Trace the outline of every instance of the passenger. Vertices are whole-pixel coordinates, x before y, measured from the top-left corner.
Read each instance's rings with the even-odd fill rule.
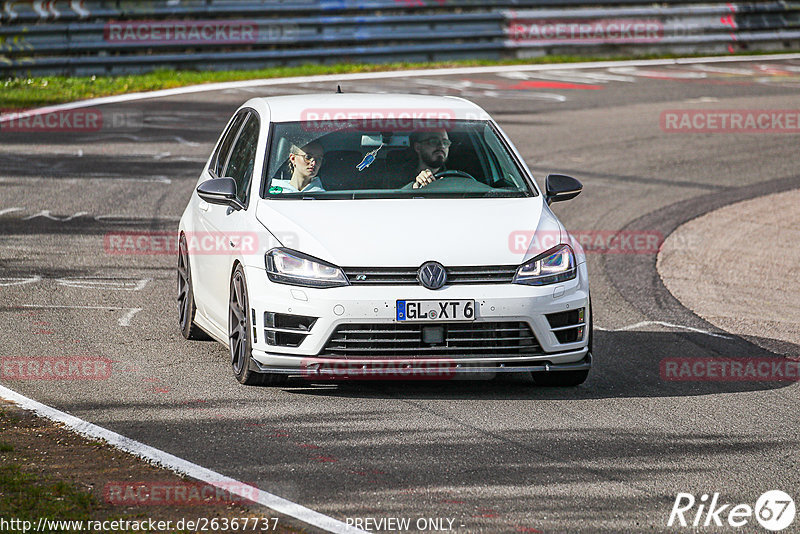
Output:
[[[301,147],[291,144],[289,159],[289,166],[292,174],[290,179],[273,179],[269,190],[270,194],[281,193],[312,192],[325,192],[324,188],[318,174],[324,155],[323,146],[315,140]]]

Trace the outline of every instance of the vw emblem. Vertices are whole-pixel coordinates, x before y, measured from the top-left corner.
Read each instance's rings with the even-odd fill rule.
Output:
[[[438,289],[444,286],[447,281],[447,274],[445,268],[439,263],[434,261],[430,261],[423,264],[419,269],[417,279],[425,287],[431,289]]]

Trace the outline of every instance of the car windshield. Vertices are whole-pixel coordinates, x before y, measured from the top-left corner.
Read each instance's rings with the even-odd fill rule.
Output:
[[[452,120],[405,129],[386,123],[369,124],[365,121],[286,122],[273,124],[265,169],[263,197],[274,199],[317,199],[429,197],[524,197],[537,195],[536,189],[526,178],[507,145],[490,122],[483,120]],[[431,175],[422,187],[416,184],[419,173],[427,169]]]

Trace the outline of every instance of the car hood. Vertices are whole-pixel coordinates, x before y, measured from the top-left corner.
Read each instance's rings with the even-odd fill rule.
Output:
[[[432,260],[448,266],[505,265],[519,264],[563,241],[565,234],[561,225],[539,197],[525,198],[457,199],[270,200],[260,198],[255,217],[285,246],[341,266],[354,267],[415,267]]]

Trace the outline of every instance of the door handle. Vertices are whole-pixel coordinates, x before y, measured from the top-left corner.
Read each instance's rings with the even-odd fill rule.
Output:
[[[209,203],[206,202],[201,200],[198,204],[198,209],[200,209],[202,211],[208,211],[209,207]]]

